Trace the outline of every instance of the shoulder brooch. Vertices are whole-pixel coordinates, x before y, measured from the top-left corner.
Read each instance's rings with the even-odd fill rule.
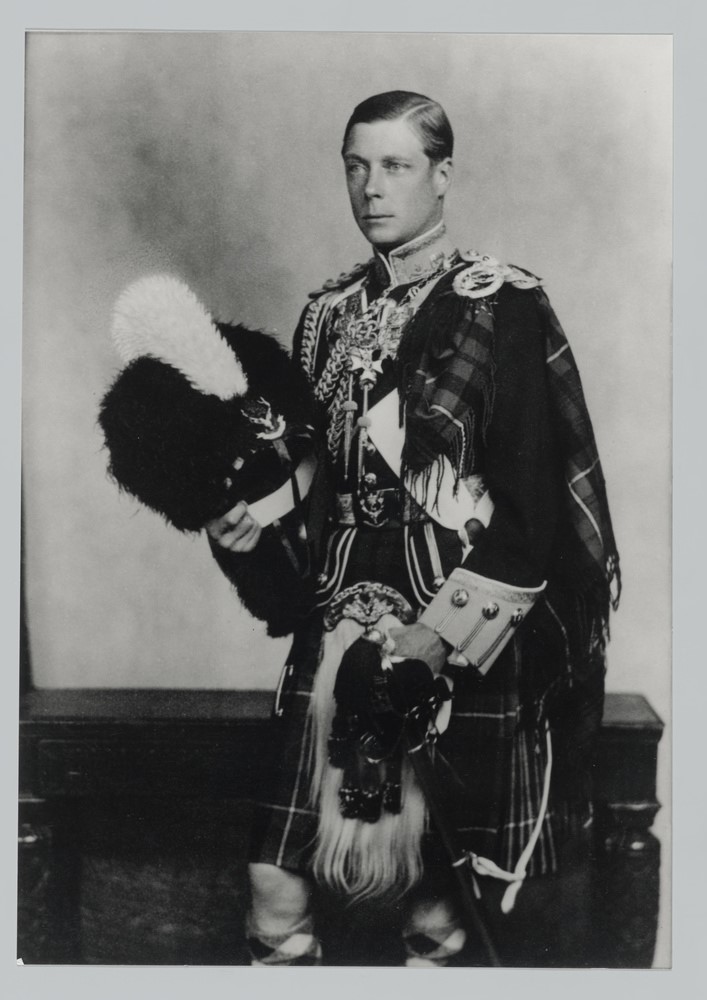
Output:
[[[480,298],[493,295],[506,281],[519,289],[530,289],[540,285],[542,280],[529,272],[515,266],[502,264],[492,256],[469,250],[460,253],[461,259],[470,265],[458,271],[453,282],[453,288],[459,295],[471,298]]]
[[[309,293],[309,298],[315,298],[323,294],[329,293],[340,290],[364,276],[371,263],[371,260],[357,264],[353,269],[348,272],[343,272],[335,279],[331,279],[327,281],[318,289]]]

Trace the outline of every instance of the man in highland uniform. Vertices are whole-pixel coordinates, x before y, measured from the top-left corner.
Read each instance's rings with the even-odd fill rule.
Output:
[[[605,637],[618,563],[600,465],[574,359],[538,279],[527,271],[453,245],[445,230],[442,208],[452,180],[453,133],[441,105],[421,95],[397,91],[371,97],[356,108],[345,130],[342,152],[353,216],[374,250],[371,260],[312,296],[296,332],[293,354],[313,387],[323,417],[320,471],[310,494],[310,540],[318,578],[317,606],[298,626],[282,695],[283,755],[276,786],[264,790],[257,811],[251,873],[252,902],[246,930],[255,965],[316,964],[322,951],[309,910],[314,881],[354,898],[404,906],[403,938],[407,965],[445,965],[462,951],[466,935],[450,872],[425,800],[391,719],[397,712],[376,686],[381,669],[404,688],[422,684],[426,724],[438,802],[481,890],[493,882],[504,886],[501,910],[509,911],[525,878],[555,871],[559,844],[590,817],[589,767],[602,709]],[[257,562],[260,528],[243,503],[207,527],[218,560]]]

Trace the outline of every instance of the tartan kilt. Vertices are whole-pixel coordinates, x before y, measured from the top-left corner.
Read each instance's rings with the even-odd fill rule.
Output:
[[[452,668],[454,687],[451,716],[447,730],[437,738],[433,753],[436,784],[444,812],[456,830],[459,846],[487,858],[512,871],[534,828],[540,809],[547,756],[545,737],[545,702],[542,696],[557,678],[558,660],[531,626],[512,640],[483,679],[471,669]],[[272,782],[256,796],[250,861],[272,864],[307,875],[314,848],[318,814],[312,803],[309,772],[313,755],[308,717],[324,631],[322,619],[318,614],[295,637],[279,700],[277,761]],[[549,806],[527,870],[529,876],[556,871],[559,842],[568,829],[568,805],[551,785]],[[429,828],[422,853],[432,859],[442,855],[434,830]],[[377,550],[381,565],[392,566],[384,532],[377,532]],[[586,818],[587,802],[583,800],[572,807]],[[544,690],[529,690],[528,675]],[[352,577],[362,579],[360,568],[352,567]],[[544,657],[553,661],[550,669],[543,661]]]

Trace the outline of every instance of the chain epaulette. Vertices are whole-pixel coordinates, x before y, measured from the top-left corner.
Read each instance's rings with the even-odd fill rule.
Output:
[[[318,289],[309,293],[309,298],[314,299],[324,294],[343,289],[350,284],[364,276],[372,263],[372,259],[365,262],[355,265],[353,269],[347,272],[343,272],[335,279],[331,279],[327,281]]]
[[[473,251],[465,251],[460,253],[461,260],[470,266],[459,269],[453,283],[454,290],[459,295],[471,298],[484,298],[493,294],[506,282],[519,289],[529,289],[541,286],[542,280],[526,270],[512,265],[501,264],[496,258]]]

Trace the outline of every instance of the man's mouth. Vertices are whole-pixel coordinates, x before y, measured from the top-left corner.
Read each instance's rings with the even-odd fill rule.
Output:
[[[363,215],[364,220],[369,221],[377,221],[392,218],[392,215],[377,214],[375,215],[371,214]]]

